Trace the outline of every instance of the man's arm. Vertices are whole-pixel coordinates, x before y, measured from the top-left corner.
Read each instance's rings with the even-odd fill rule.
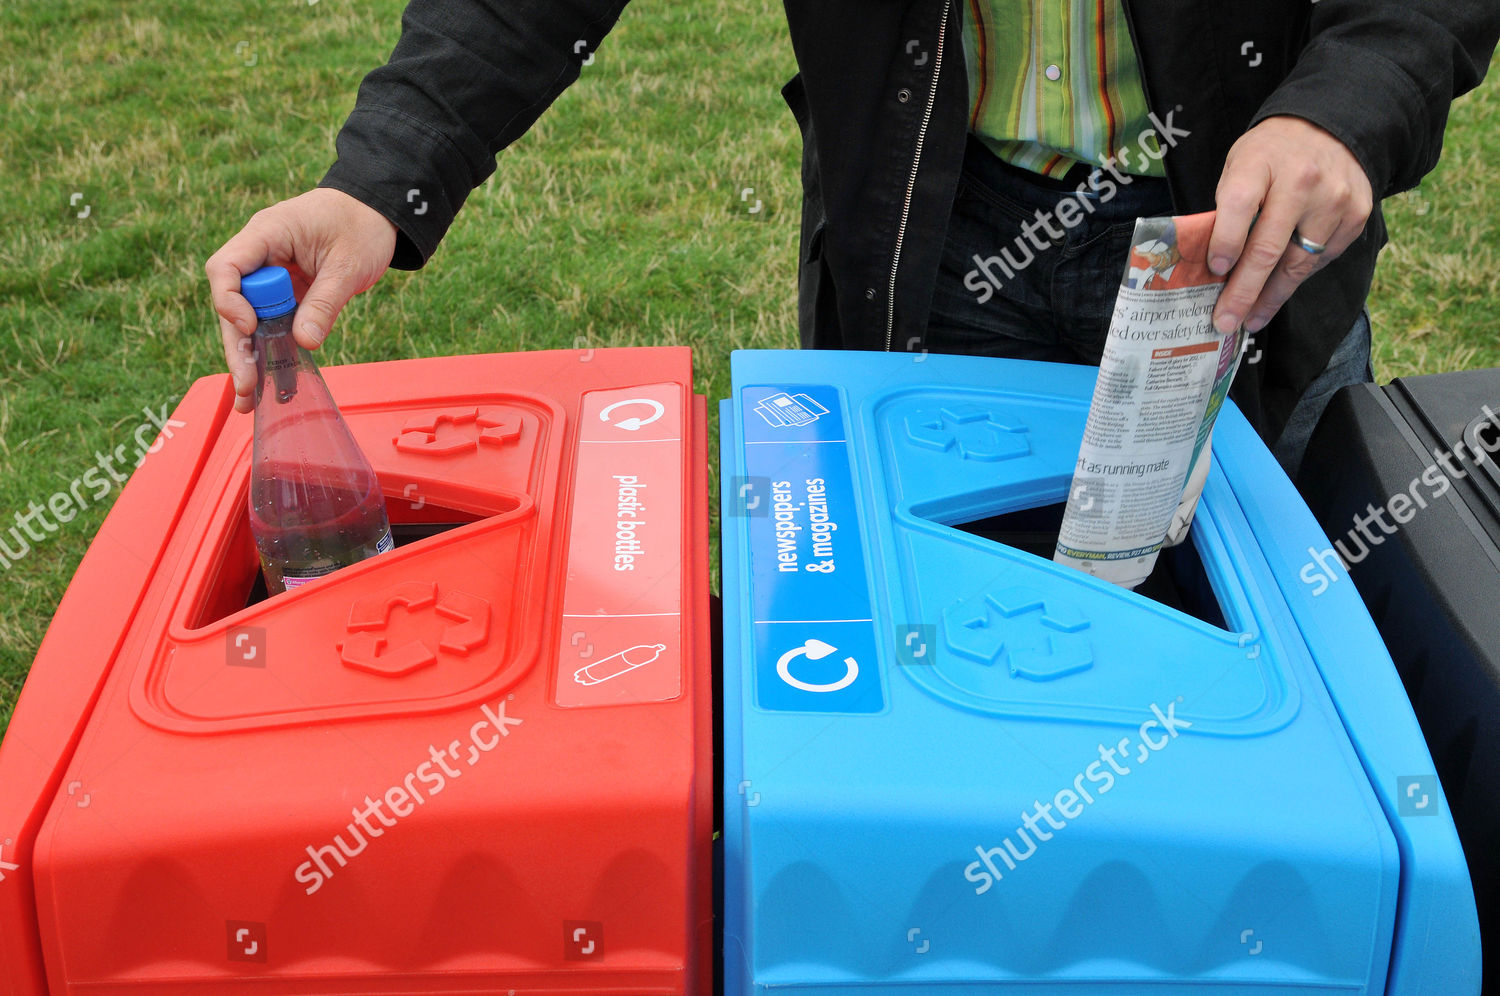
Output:
[[[1251,126],[1273,116],[1286,115],[1307,119],[1335,137],[1351,151],[1367,174],[1376,197],[1382,199],[1415,186],[1438,162],[1451,101],[1481,82],[1500,34],[1500,3],[1490,0],[1409,0],[1400,3],[1371,0],[1319,0],[1311,9],[1311,39],[1288,76],[1259,110]]]
[[[1493,0],[1319,0],[1311,8],[1311,37],[1288,76],[1258,110],[1251,127],[1230,152],[1217,192],[1219,214],[1209,252],[1219,272],[1235,266],[1214,316],[1220,329],[1229,329],[1242,319],[1252,331],[1263,326],[1300,283],[1338,255],[1360,235],[1374,201],[1414,186],[1438,161],[1451,100],[1476,86],[1483,77],[1500,32],[1500,5]],[[1291,241],[1294,232],[1328,249],[1312,254]]]
[[[356,106],[337,139],[338,159],[317,188],[261,210],[204,264],[239,411],[251,410],[255,371],[246,340],[256,328],[255,312],[240,293],[240,278],[265,264],[288,267],[299,303],[292,334],[303,347],[316,350],[351,297],[372,287],[390,266],[415,270],[430,257],[470,191],[494,172],[496,153],[520,136],[573,79],[617,17],[627,0],[413,0],[403,15],[403,33],[388,64],[370,73],[361,85]]]
[[[369,73],[361,84],[356,105],[337,138],[338,159],[318,185],[338,189],[372,206],[395,225],[399,232],[392,267],[417,269],[431,256],[468,194],[494,171],[496,154],[522,135],[559,94],[579,76],[580,68],[615,22],[627,0],[412,0],[402,16],[403,32],[387,64]]]

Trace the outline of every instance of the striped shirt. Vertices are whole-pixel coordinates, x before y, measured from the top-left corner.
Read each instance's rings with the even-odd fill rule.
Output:
[[[965,0],[963,39],[970,95],[969,129],[1004,161],[1052,177],[1062,176],[1077,162],[1096,164],[1116,155],[1121,172],[1164,177],[1162,163],[1141,153],[1140,132],[1153,129],[1136,54],[1120,0]],[[1159,154],[1154,132],[1145,139],[1151,152]]]

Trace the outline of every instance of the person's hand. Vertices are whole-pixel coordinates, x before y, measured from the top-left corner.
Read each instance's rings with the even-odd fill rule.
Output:
[[[213,306],[219,317],[226,360],[236,395],[236,411],[252,411],[256,373],[249,342],[258,322],[250,303],[240,294],[240,278],[267,264],[287,267],[299,302],[292,335],[305,348],[316,349],[328,335],[338,314],[351,298],[373,286],[388,267],[394,251],[397,229],[383,215],[351,196],[330,188],[317,188],[257,212],[243,228],[206,261],[205,269],[210,285]]]
[[[1281,116],[1268,118],[1244,134],[1231,148],[1216,192],[1217,214],[1208,252],[1211,271],[1231,274],[1215,308],[1214,325],[1222,332],[1232,331],[1242,319],[1249,333],[1262,328],[1303,281],[1340,254],[1359,236],[1372,209],[1372,187],[1362,167],[1347,147],[1327,131],[1301,118]],[[1297,243],[1294,233],[1327,248],[1316,255]]]

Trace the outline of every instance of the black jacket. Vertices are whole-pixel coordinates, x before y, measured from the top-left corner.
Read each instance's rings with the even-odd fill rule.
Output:
[[[801,339],[809,347],[920,350],[965,143],[967,89],[956,0],[785,0],[799,74],[783,91],[802,129],[804,199],[799,296]],[[1500,0],[1124,0],[1153,111],[1187,132],[1164,160],[1177,212],[1210,210],[1227,151],[1245,130],[1272,114],[1311,120],[1343,141],[1365,167],[1377,199],[1414,186],[1438,159],[1450,101],[1481,81],[1500,30]],[[568,84],[615,21],[626,0],[411,0],[392,59],[364,78],[355,108],[337,139],[338,160],[322,181],[377,208],[401,230],[392,266],[414,270],[429,258],[467,195],[494,171],[496,153],[519,137]],[[1378,204],[1360,240],[1299,289],[1257,340],[1265,344],[1261,362],[1243,367],[1233,395],[1267,440],[1274,441],[1300,393],[1319,371],[1362,308],[1385,231]],[[408,192],[417,187],[430,207],[420,216],[408,209]]]

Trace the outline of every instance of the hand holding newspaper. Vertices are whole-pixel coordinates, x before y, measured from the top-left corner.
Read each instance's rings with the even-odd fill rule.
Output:
[[[1131,589],[1149,576],[1161,548],[1184,540],[1208,473],[1212,429],[1239,363],[1245,336],[1242,328],[1226,335],[1213,328],[1212,313],[1225,280],[1207,269],[1206,253],[1214,212],[1186,216],[1138,219],[1103,353],[1054,560]]]

